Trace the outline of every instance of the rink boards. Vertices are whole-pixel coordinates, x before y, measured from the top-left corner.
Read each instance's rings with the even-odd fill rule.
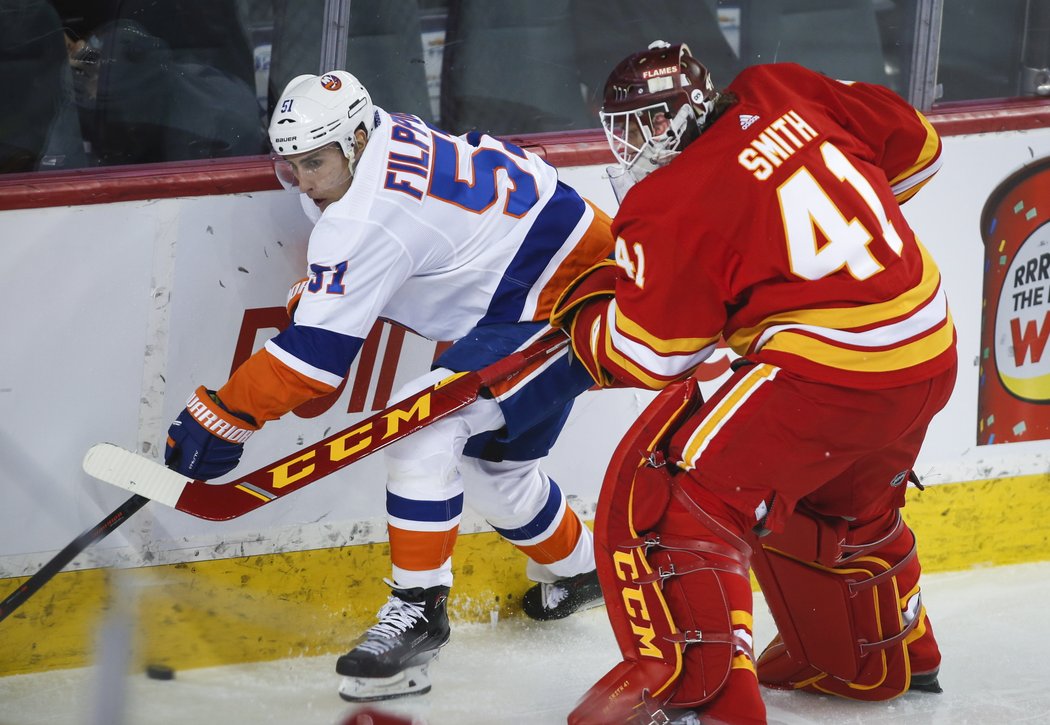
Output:
[[[0,210],[7,262],[0,271],[0,307],[4,315],[0,417],[0,597],[126,497],[81,473],[80,460],[90,445],[105,440],[157,456],[168,425],[196,385],[219,386],[235,366],[284,324],[284,292],[302,273],[308,227],[293,196],[284,191],[261,191]],[[2,623],[0,675],[82,665],[90,660],[95,624],[111,596],[140,621],[139,655],[184,667],[338,651],[383,602],[388,571],[381,462],[376,456],[245,517],[218,524],[150,505]],[[1050,355],[1044,357],[1050,282],[1041,280],[1043,214],[1050,214],[1050,195],[1041,196],[1041,159],[1050,154],[1050,130],[1031,129],[946,136],[943,170],[904,210],[907,217],[940,265],[959,335],[960,371],[955,394],[932,428],[916,469],[929,488],[911,493],[905,516],[920,535],[920,554],[927,571],[1050,559],[1045,523],[1038,514],[1050,503],[1050,446],[1042,432],[1050,423],[1050,391],[1041,402]],[[392,389],[427,369],[438,346],[388,325],[379,325],[340,392],[269,425],[251,440],[242,466],[255,469],[383,407]],[[652,394],[626,390],[584,394],[546,466],[585,518],[592,518],[599,485],[612,447]],[[512,615],[526,585],[521,558],[468,511],[455,557],[457,583],[451,603],[455,616],[470,620]],[[568,152],[556,159],[564,179],[608,212],[616,211],[600,162]],[[716,386],[729,361],[721,350],[700,370],[706,386]]]

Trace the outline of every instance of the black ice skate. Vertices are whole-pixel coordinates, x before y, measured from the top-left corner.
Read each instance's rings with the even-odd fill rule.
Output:
[[[450,588],[442,586],[427,588],[400,589],[394,586],[392,594],[377,614],[378,622],[365,632],[349,652],[337,659],[336,672],[344,676],[339,688],[339,694],[345,701],[358,702],[383,700],[410,694],[424,694],[432,688],[426,668],[450,638],[450,628],[445,605]]]
[[[560,579],[553,583],[539,583],[529,589],[524,595],[522,604],[525,614],[533,619],[543,621],[564,618],[578,611],[603,604],[602,594],[596,570],[571,577]]]

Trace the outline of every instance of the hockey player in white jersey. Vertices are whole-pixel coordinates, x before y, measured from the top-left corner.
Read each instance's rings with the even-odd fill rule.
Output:
[[[455,372],[478,369],[521,348],[546,331],[551,307],[568,282],[613,251],[608,217],[558,180],[556,170],[534,154],[486,135],[454,136],[429,126],[416,116],[387,112],[373,105],[365,88],[348,72],[334,71],[320,76],[304,75],[291,80],[278,102],[269,127],[278,176],[299,188],[306,212],[316,221],[308,245],[308,277],[288,301],[293,324],[246,361],[217,392],[198,388],[190,404],[170,428],[165,460],[174,470],[202,480],[222,476],[237,465],[246,435],[216,435],[217,425],[202,426],[203,416],[227,422],[230,430],[250,431],[339,386],[377,318],[392,320],[430,339],[457,341],[435,361],[435,370],[400,390],[396,400]],[[428,691],[427,664],[450,637],[445,602],[452,580],[451,560],[464,498],[503,536],[528,556],[528,576],[538,583],[525,594],[523,608],[534,619],[556,619],[601,602],[590,531],[568,505],[560,488],[537,465],[559,434],[574,398],[593,385],[588,373],[564,351],[454,414],[387,448],[387,513],[392,562],[391,597],[378,613],[378,620],[337,663],[343,699],[360,702]]]

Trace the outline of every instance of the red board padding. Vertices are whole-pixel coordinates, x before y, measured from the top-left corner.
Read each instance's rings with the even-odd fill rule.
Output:
[[[267,155],[238,158],[0,175],[0,210],[110,203],[122,201],[242,193],[280,188]],[[943,103],[926,114],[942,136],[1016,131],[1050,126],[1050,100],[1025,97],[976,102]],[[507,136],[506,140],[536,153],[556,167],[586,166],[615,163],[603,132],[596,128],[591,130]]]

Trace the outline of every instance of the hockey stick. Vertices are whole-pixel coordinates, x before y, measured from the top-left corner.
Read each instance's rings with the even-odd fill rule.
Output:
[[[89,449],[83,463],[85,471],[97,478],[136,493],[97,525],[82,533],[0,603],[1,622],[89,546],[108,535],[152,499],[205,519],[224,520],[242,515],[342,468],[475,401],[487,386],[506,380],[530,365],[551,357],[567,345],[568,339],[559,332],[551,332],[526,348],[475,372],[457,374],[299,452],[249,474],[233,484],[215,485],[188,479],[153,461],[111,444],[99,444]]]
[[[50,560],[35,574],[0,602],[0,622],[4,619],[57,574],[79,554],[90,545],[102,539],[123,523],[147,503],[150,499],[136,494],[129,499],[97,525],[85,531]]]
[[[304,449],[248,474],[233,482],[217,485],[187,478],[150,459],[109,443],[94,445],[86,454],[83,465],[85,471],[96,478],[200,518],[218,521],[239,517],[328,475],[474,402],[486,387],[511,377],[531,364],[545,361],[567,346],[568,340],[562,332],[551,332],[527,347],[477,371],[454,375]]]

